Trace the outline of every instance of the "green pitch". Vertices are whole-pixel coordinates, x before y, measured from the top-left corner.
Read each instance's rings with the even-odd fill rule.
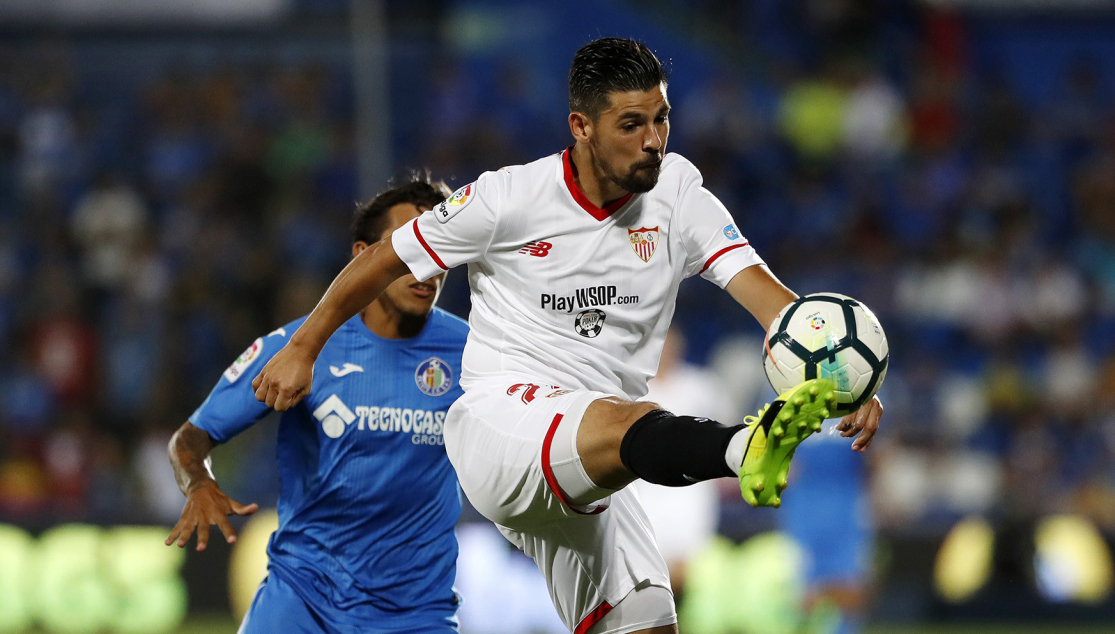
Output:
[[[980,623],[969,625],[930,626],[886,626],[880,625],[867,628],[864,634],[1093,634],[1110,633],[1113,629],[1109,626],[1104,627],[1098,626],[1082,627],[1052,625],[1046,626],[1024,625],[993,625]]]

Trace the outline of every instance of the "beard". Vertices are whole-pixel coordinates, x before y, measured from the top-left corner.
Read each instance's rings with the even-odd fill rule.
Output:
[[[645,193],[651,190],[656,185],[659,178],[661,167],[661,155],[657,157],[629,168],[626,174],[621,176],[617,174],[607,164],[601,165],[602,170],[606,177],[624,190],[633,193]]]
[[[414,305],[407,301],[405,295],[400,302],[388,292],[384,292],[377,300],[382,302],[389,313],[394,312],[399,314],[398,329],[399,336],[405,339],[411,338],[419,334],[424,329],[433,306]],[[436,303],[436,295],[433,303]]]
[[[408,339],[416,336],[424,329],[429,317],[429,313],[413,313],[403,312],[398,325],[399,335],[403,338]]]

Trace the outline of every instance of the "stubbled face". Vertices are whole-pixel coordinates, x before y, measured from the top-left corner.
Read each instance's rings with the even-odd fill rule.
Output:
[[[381,296],[380,300],[395,308],[404,315],[425,316],[431,311],[441,291],[445,277],[444,273],[424,282],[418,282],[413,275],[408,273],[391,284]],[[380,239],[388,236],[394,231],[427,210],[410,203],[399,203],[386,211],[387,224]],[[353,257],[368,246],[365,242],[358,242],[353,245]]]
[[[644,193],[652,189],[657,183],[669,132],[669,104],[664,83],[648,91],[609,92],[609,105],[592,124],[589,134],[595,165],[605,176],[627,192]]]

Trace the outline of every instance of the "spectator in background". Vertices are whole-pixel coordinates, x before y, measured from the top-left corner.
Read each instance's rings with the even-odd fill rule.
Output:
[[[148,221],[146,205],[136,190],[117,174],[101,173],[91,188],[78,202],[71,221],[73,238],[81,252],[82,270],[88,286],[108,292],[121,291],[133,273],[137,257]]]
[[[212,149],[198,118],[198,88],[196,79],[183,71],[171,70],[147,90],[146,98],[150,124],[142,136],[145,184],[155,202],[164,203],[174,200],[181,192],[210,168]]]
[[[97,334],[90,323],[81,314],[80,290],[79,281],[70,268],[59,262],[48,264],[35,283],[41,291],[36,294],[37,317],[28,334],[33,365],[39,375],[48,381],[60,405],[71,408],[87,408],[92,404],[99,374],[97,366]]]
[[[784,93],[779,109],[780,130],[801,159],[808,163],[824,163],[833,158],[843,141],[843,130],[847,101],[847,91],[839,79],[836,68],[829,66],[824,73],[799,79]]]
[[[30,97],[32,104],[20,121],[18,130],[19,148],[18,167],[21,187],[27,192],[45,192],[57,187],[69,185],[77,174],[78,162],[78,137],[73,114],[68,104],[70,87],[67,76],[44,64],[36,69],[41,72],[31,80]]]
[[[798,449],[789,482],[794,486],[793,495],[786,497],[778,517],[781,528],[803,548],[805,555],[804,569],[806,586],[805,619],[815,622],[814,627],[830,634],[855,634],[861,631],[868,598],[874,541],[874,529],[868,494],[866,463],[848,449],[850,442],[837,433],[834,420],[829,420],[810,447],[805,443]]]
[[[958,78],[953,73],[939,65],[923,59],[922,64],[913,74],[913,86],[910,112],[911,134],[911,145],[916,155],[933,156],[956,150],[962,123],[962,115],[958,103],[960,91]]]
[[[1077,257],[1079,264],[1097,286],[1100,294],[1100,309],[1107,319],[1115,318],[1115,154],[1109,150],[1080,167],[1076,175],[1073,191],[1076,204],[1077,218],[1081,231],[1077,247]]]
[[[1066,73],[1062,88],[1053,92],[1053,98],[1043,109],[1042,116],[1036,121],[1041,127],[1039,134],[1054,143],[1058,150],[1059,158],[1070,169],[1094,154],[1098,145],[1097,132],[1105,127],[1105,110],[1109,104],[1102,88],[1102,65],[1098,60],[1088,56],[1080,56],[1073,60]]]
[[[7,516],[23,519],[31,519],[46,511],[50,501],[49,483],[42,460],[41,444],[57,406],[50,384],[36,373],[31,362],[28,342],[16,340],[10,349],[11,355],[6,371],[0,374],[0,392],[4,397],[4,406],[0,411],[0,437],[3,441],[0,450],[0,517]]]
[[[850,71],[855,77],[853,86],[849,93],[843,110],[842,131],[843,143],[851,157],[870,166],[888,163],[897,159],[905,148],[908,131],[907,117],[903,98],[885,76],[860,59],[850,65]]]

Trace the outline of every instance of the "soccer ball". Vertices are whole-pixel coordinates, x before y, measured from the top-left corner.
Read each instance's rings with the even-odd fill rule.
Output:
[[[838,403],[830,416],[842,417],[855,411],[874,396],[886,375],[889,359],[889,349],[885,334],[874,314],[864,305],[849,297],[833,293],[817,293],[799,298],[780,311],[768,329],[764,354],[764,364],[767,376],[773,388],[780,394],[807,380],[826,377],[834,383]]]

